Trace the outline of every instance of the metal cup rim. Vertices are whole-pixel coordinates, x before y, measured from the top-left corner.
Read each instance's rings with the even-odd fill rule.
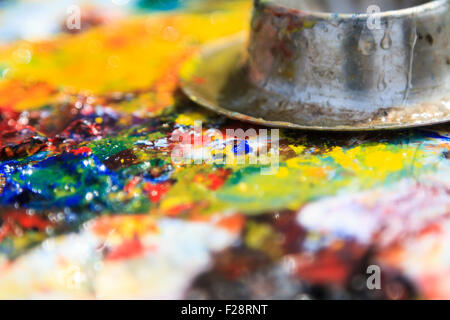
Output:
[[[370,18],[386,18],[384,17],[396,18],[406,17],[414,14],[421,14],[438,9],[448,4],[450,0],[435,0],[419,5],[401,9],[395,10],[384,11],[377,13],[370,14],[368,13],[339,13],[305,10],[301,10],[293,8],[277,3],[273,0],[257,0],[257,2],[275,9],[288,10],[291,14],[294,13],[304,16],[308,16],[316,19],[327,20],[333,20],[337,19],[344,20],[366,20]]]

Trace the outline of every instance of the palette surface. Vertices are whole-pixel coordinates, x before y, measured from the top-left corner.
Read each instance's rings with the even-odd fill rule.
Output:
[[[179,90],[179,74],[202,45],[248,30],[252,1],[213,0],[78,1],[82,16],[81,31],[67,28],[68,8],[77,1],[0,1],[0,298],[120,299],[125,298],[156,299],[333,299],[352,298],[375,299],[450,299],[450,124],[393,132],[335,133],[280,130],[278,144],[269,137],[255,141],[236,138],[231,142],[206,139],[212,130],[225,134],[227,129],[251,129],[254,125],[231,120],[207,111],[188,100]],[[174,161],[172,155],[180,135],[205,142],[187,150],[194,163]],[[212,147],[235,160],[222,163],[203,159]],[[248,161],[263,150],[279,159],[278,165]],[[369,289],[367,282],[374,267],[382,271],[380,289]]]

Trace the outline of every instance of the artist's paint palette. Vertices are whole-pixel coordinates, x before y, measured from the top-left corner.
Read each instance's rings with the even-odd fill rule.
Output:
[[[62,28],[42,41],[11,40],[0,47],[0,298],[56,298],[71,299],[140,298],[155,299],[178,298],[286,299],[323,297],[332,298],[450,298],[449,269],[450,155],[449,125],[390,133],[329,134],[279,130],[278,146],[269,128],[229,120],[200,108],[178,93],[180,67],[205,44],[246,29],[251,7],[251,1],[189,1],[175,11],[155,12],[149,0],[122,16],[77,33],[64,33]],[[367,264],[380,266],[383,277],[382,290],[370,290],[360,283],[367,275]],[[266,138],[251,141],[241,138],[226,140],[226,129],[254,129],[259,135],[267,128]],[[178,146],[176,136],[202,140],[186,150],[184,162],[174,161],[172,151]],[[207,161],[206,155],[212,148],[233,159],[224,163]],[[249,159],[260,154],[264,149],[275,161],[250,163]],[[211,132],[220,133],[226,141],[211,139]],[[263,169],[274,170],[265,175]]]

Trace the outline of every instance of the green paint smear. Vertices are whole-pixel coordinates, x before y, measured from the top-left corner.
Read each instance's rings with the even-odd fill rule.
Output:
[[[224,186],[217,191],[210,190],[202,184],[193,182],[195,175],[208,173],[212,172],[213,166],[207,166],[187,167],[176,174],[177,182],[165,198],[179,198],[186,203],[194,203],[207,200],[208,206],[204,211],[205,214],[231,210],[247,214],[260,214],[275,210],[289,209],[296,210],[306,203],[342,192],[350,193],[390,184],[405,178],[414,178],[437,170],[437,154],[424,152],[413,145],[367,143],[356,147],[342,148],[342,153],[350,158],[350,164],[339,158],[337,152],[333,153],[325,152],[315,155],[303,154],[280,163],[279,175],[261,175],[262,166],[252,165],[243,165],[239,167],[229,167],[234,170]],[[374,161],[372,156],[378,152],[385,163]],[[288,167],[287,161],[298,161],[298,167]],[[401,158],[401,167],[397,168],[393,163]],[[382,171],[373,165],[384,167]]]

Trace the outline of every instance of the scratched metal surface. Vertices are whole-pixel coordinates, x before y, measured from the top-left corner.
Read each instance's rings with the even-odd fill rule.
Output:
[[[386,10],[395,8],[397,10],[372,14],[332,13],[337,4],[331,1],[314,2],[300,1],[290,7],[287,1],[256,1],[253,9],[250,32],[239,38],[206,47],[183,80],[182,87],[194,100],[208,108],[239,120],[279,127],[327,131],[352,131],[394,129],[416,127],[450,121],[450,65],[448,60],[450,32],[450,8],[447,0],[431,1],[416,1],[417,7],[407,8],[413,2],[391,1],[390,7],[383,2],[373,2]],[[343,7],[355,6],[355,1],[341,0],[338,4]],[[197,82],[198,77],[205,80],[201,83]],[[365,3],[356,1],[361,7]]]

